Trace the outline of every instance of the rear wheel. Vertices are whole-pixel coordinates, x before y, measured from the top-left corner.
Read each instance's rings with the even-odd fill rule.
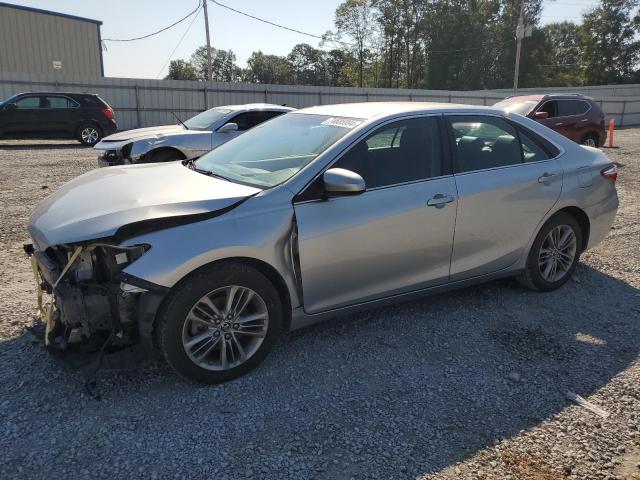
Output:
[[[79,126],[77,130],[76,137],[83,145],[88,146],[92,146],[99,142],[102,139],[103,135],[102,131],[99,127],[92,123],[84,123]]]
[[[242,264],[221,264],[202,270],[186,280],[169,298],[166,306],[159,316],[158,328],[159,346],[169,365],[179,374],[187,379],[203,383],[218,383],[230,380],[249,372],[261,362],[273,346],[279,334],[282,321],[282,307],[278,293],[269,280],[257,270]]]
[[[568,214],[562,212],[553,216],[542,228],[538,234],[531,248],[527,261],[526,269],[518,280],[525,286],[534,290],[543,291],[549,291],[557,289],[567,282],[575,270],[582,247],[581,229],[575,218]]]
[[[583,137],[580,143],[583,145],[597,148],[599,143],[599,140],[597,135],[593,133],[589,133]]]

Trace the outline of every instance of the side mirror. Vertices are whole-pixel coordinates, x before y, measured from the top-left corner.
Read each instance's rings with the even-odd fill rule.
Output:
[[[549,118],[549,112],[539,111],[535,113],[535,119],[538,120],[543,120]]]
[[[234,131],[238,131],[238,127],[237,123],[235,123],[229,122],[231,123],[227,123],[220,127],[217,131],[220,133],[228,133]]]
[[[5,111],[6,110],[13,110],[17,109],[17,105],[14,103],[10,103],[4,106]]]
[[[364,179],[358,174],[349,170],[338,168],[333,168],[326,171],[323,176],[324,188],[327,193],[334,196],[351,195],[359,194],[365,191],[366,187]]]

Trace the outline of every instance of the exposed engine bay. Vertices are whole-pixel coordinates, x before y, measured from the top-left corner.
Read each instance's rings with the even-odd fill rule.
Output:
[[[30,257],[36,280],[40,313],[45,324],[45,344],[51,348],[63,350],[77,345],[84,351],[100,350],[108,343],[110,347],[124,347],[141,341],[141,324],[140,320],[141,306],[148,304],[151,298],[157,305],[164,295],[163,288],[131,277],[121,272],[124,268],[145,253],[150,248],[147,244],[127,247],[98,243],[84,245],[48,247],[45,251],[36,250],[32,244],[25,245],[24,250]],[[51,296],[48,302],[43,301],[44,294]],[[152,344],[150,339],[145,343]]]

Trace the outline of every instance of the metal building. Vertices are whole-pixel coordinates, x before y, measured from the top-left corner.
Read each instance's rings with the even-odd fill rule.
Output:
[[[68,75],[80,77],[97,77],[104,76],[100,29],[102,22],[95,20],[39,9],[0,2],[0,72],[11,72],[45,74],[53,74],[58,71],[61,75]]]

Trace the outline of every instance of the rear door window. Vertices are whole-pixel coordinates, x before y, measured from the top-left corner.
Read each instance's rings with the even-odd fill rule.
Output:
[[[43,97],[43,102],[42,107],[45,108],[61,109],[72,108],[76,106],[75,102],[72,101],[66,97],[51,96]]]
[[[453,150],[457,163],[457,168],[460,173],[514,165],[523,163],[522,149],[516,129],[509,123],[499,118],[492,117],[464,115],[466,116],[450,116],[448,119],[454,140]]]
[[[581,114],[581,101],[573,100],[557,100],[558,108],[558,116],[573,116]]]
[[[547,160],[551,158],[550,154],[533,138],[521,129],[518,130],[523,156],[525,162],[531,162]]]

